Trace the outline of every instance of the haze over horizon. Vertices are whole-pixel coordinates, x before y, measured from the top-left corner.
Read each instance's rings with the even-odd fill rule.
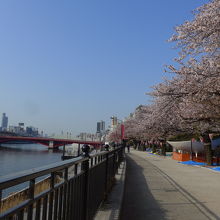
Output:
[[[98,0],[90,1],[47,1],[39,0],[35,2],[26,0],[16,1],[2,0],[0,4],[0,75],[1,79],[0,94],[0,114],[5,112],[9,118],[9,124],[14,125],[20,122],[37,127],[49,134],[53,133],[70,132],[77,134],[81,132],[95,132],[97,121],[103,120],[110,125],[110,116],[115,115],[121,119],[128,116],[138,105],[148,103],[148,98],[145,93],[150,91],[150,87],[160,82],[164,76],[171,77],[163,72],[164,64],[171,64],[173,58],[177,55],[177,51],[172,49],[173,44],[166,42],[174,32],[174,27],[192,18],[191,11],[209,1],[205,0],[183,1],[150,1],[142,0],[102,1]]]

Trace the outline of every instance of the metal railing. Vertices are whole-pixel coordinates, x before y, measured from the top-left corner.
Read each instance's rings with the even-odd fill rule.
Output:
[[[28,194],[26,200],[1,213],[0,214],[0,219],[13,219],[36,219],[58,219],[66,220],[70,219],[83,220],[89,220],[93,218],[101,203],[106,197],[114,182],[114,177],[120,164],[124,158],[124,147],[120,147],[111,151],[102,152],[88,157],[80,157],[56,163],[43,167],[22,172],[12,176],[7,176],[0,178],[0,206],[1,208],[2,192],[10,187],[26,182],[29,182]],[[49,188],[37,194],[35,188],[37,178],[45,176],[46,175],[50,176],[50,184]],[[57,175],[61,176],[59,183],[55,183],[55,179]]]

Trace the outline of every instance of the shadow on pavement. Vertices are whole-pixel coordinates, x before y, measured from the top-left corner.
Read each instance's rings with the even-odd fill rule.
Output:
[[[161,220],[166,219],[165,216],[165,210],[162,209],[158,203],[154,198],[149,189],[143,173],[143,168],[136,163],[132,158],[127,155],[127,165],[125,189],[124,194],[124,198],[121,213],[121,220],[129,220],[127,219],[136,220],[147,220],[145,219]]]

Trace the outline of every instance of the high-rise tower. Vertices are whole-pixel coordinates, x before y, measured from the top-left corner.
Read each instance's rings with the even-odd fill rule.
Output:
[[[101,123],[99,122],[97,122],[97,132],[95,133],[101,133]]]
[[[3,131],[7,130],[8,124],[8,116],[7,118],[6,113],[3,113],[2,116],[2,120],[1,127],[2,131]]]
[[[95,133],[104,134],[105,132],[105,122],[101,120],[100,122],[97,122],[97,132]]]
[[[105,133],[105,122],[101,120],[100,123],[100,127],[101,133]]]

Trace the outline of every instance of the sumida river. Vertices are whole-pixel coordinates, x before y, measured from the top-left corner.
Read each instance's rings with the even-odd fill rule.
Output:
[[[2,144],[0,147],[0,177],[17,172],[47,165],[56,162],[61,161],[62,152],[62,147],[60,147],[61,150],[48,150],[46,146],[41,145],[37,144]]]

